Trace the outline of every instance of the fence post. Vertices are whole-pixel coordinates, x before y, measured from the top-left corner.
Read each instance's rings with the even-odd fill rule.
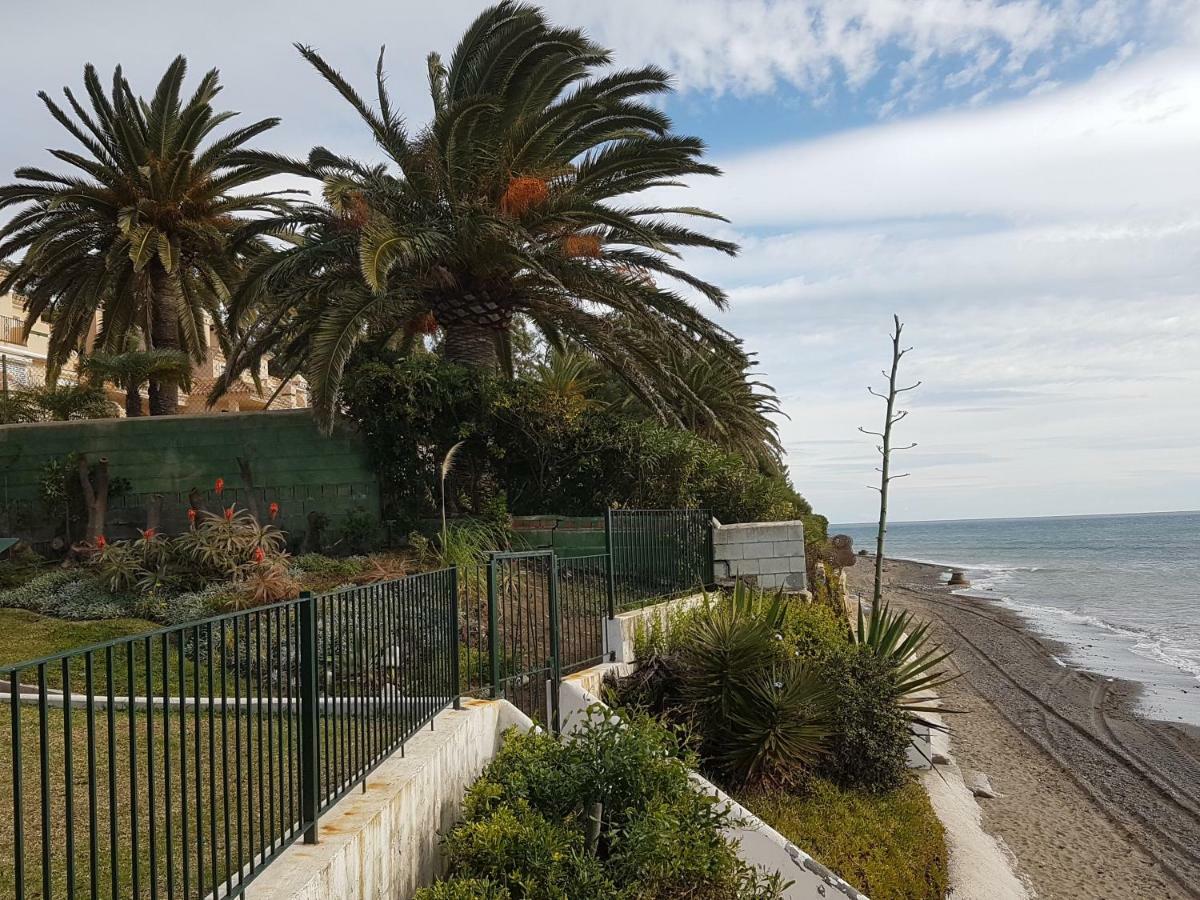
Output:
[[[316,622],[316,599],[308,590],[300,594],[299,610],[300,652],[300,712],[301,728],[300,767],[302,820],[308,824],[304,836],[304,844],[316,844],[318,839],[318,816],[320,789],[319,783],[320,773],[318,752],[318,688]]]
[[[552,550],[549,557],[548,588],[550,627],[550,650],[551,656],[550,665],[551,687],[551,722],[555,735],[561,732],[560,710],[559,706],[560,700],[559,695],[561,679],[560,660],[560,639],[561,625],[558,594],[558,570],[556,553]]]
[[[495,700],[501,696],[497,604],[497,588],[496,577],[497,559],[495,553],[489,558],[487,575],[488,617],[488,640],[492,686],[491,697]]]
[[[461,679],[459,649],[459,597],[458,566],[453,566],[450,570],[450,589],[451,593],[449,631],[449,640],[451,675],[451,691],[453,698],[453,709],[461,709]]]
[[[606,582],[607,606],[609,619],[615,618],[616,607],[615,596],[615,569],[613,531],[613,512],[611,508],[605,510],[605,536],[607,577]]]

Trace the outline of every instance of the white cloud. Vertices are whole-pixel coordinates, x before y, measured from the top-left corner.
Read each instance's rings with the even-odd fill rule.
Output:
[[[870,517],[873,443],[863,436],[853,445],[818,443],[853,438],[857,425],[873,423],[881,413],[864,388],[886,360],[890,312],[901,312],[916,350],[907,360],[911,377],[925,380],[902,433],[921,445],[908,456],[914,475],[897,485],[893,515],[904,519],[1200,507],[1194,451],[1200,441],[1200,215],[1200,59],[1169,51],[1097,76],[1087,84],[983,110],[957,111],[722,160],[728,176],[696,185],[693,199],[732,215],[745,249],[736,261],[697,255],[694,266],[732,288],[733,306],[725,321],[759,352],[762,370],[780,389],[791,419],[781,425],[796,483],[819,508],[844,521]]]

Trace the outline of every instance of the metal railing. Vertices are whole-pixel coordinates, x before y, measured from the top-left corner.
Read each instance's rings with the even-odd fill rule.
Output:
[[[206,619],[0,669],[0,679],[7,686],[11,815],[0,818],[0,842],[12,848],[12,870],[0,866],[0,896],[30,897],[191,898],[237,895],[279,852],[300,837],[315,841],[319,816],[458,697],[457,570],[449,569]]]
[[[634,609],[702,588],[711,583],[713,575],[712,518],[708,511],[698,509],[642,510],[608,510],[606,517],[606,541],[611,563],[611,580],[615,612]]]
[[[24,320],[20,317],[5,315],[0,315],[0,341],[21,346],[25,346],[27,342],[24,335]]]
[[[0,897],[199,898],[237,895],[281,851],[299,838],[316,841],[319,816],[463,693],[502,697],[558,729],[557,686],[563,675],[605,658],[605,621],[622,611],[699,588],[711,580],[711,518],[701,510],[618,511],[606,515],[607,553],[559,559],[552,550],[492,553],[482,565],[442,570],[241,611],[0,668],[0,686],[8,686],[8,760],[0,746],[0,797],[5,797],[4,772],[11,777],[12,816],[0,816],[0,846],[12,847],[12,872],[0,865]]]

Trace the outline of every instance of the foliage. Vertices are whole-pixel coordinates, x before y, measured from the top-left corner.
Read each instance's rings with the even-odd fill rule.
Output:
[[[515,896],[537,898],[611,897],[618,898],[766,898],[779,896],[778,879],[767,879],[739,860],[722,832],[730,814],[713,798],[694,790],[676,736],[650,719],[618,714],[596,705],[568,742],[543,733],[507,733],[503,747],[464,799],[464,819],[444,840],[452,882],[474,879],[501,886]],[[426,900],[458,893],[418,894]]]
[[[432,53],[428,66],[433,118],[426,127],[411,134],[391,103],[380,54],[376,83],[378,109],[368,104],[314,49],[297,48],[361,117],[386,158],[386,164],[366,165],[318,146],[305,163],[259,154],[253,158],[280,171],[321,180],[325,203],[302,205],[276,223],[299,231],[300,240],[262,262],[234,301],[238,320],[262,304],[263,329],[252,329],[233,360],[233,372],[252,365],[272,348],[290,372],[304,370],[322,421],[330,423],[345,360],[363,337],[409,344],[433,326],[442,332],[441,353],[448,359],[493,371],[511,367],[513,321],[520,315],[552,344],[569,338],[587,349],[660,416],[672,417],[661,386],[677,381],[660,363],[664,350],[701,343],[718,353],[737,354],[732,337],[658,279],[682,284],[722,308],[727,300],[722,290],[677,266],[682,248],[704,247],[733,255],[737,246],[685,224],[721,217],[696,207],[638,204],[632,194],[677,184],[689,176],[717,174],[698,139],[677,135],[653,98],[670,91],[669,74],[656,67],[607,70],[611,54],[576,29],[553,27],[537,8],[506,1],[481,12],[446,63]]]
[[[506,382],[428,357],[398,358],[378,353],[359,356],[343,391],[347,412],[367,439],[387,503],[385,515],[409,529],[438,514],[439,464],[448,447],[465,440],[447,484],[450,511],[480,516],[501,498],[513,514],[587,515],[614,505],[651,508],[705,507],[724,522],[796,519],[812,511],[782,475],[764,474],[756,464],[691,433],[612,411],[586,415],[535,381]]]
[[[820,674],[838,699],[832,710],[834,727],[828,755],[821,763],[821,773],[843,787],[875,792],[891,791],[903,784],[907,772],[906,756],[911,737],[909,720],[896,701],[894,668],[888,660],[880,658],[861,645],[854,645],[825,659],[820,666]]]
[[[6,558],[0,560],[0,590],[12,589],[30,580],[43,570],[46,561],[26,544],[20,542],[10,550]]]
[[[908,610],[894,611],[885,603],[873,605],[869,615],[865,616],[860,602],[854,638],[856,643],[865,648],[892,668],[894,698],[909,719],[920,720],[920,713],[936,711],[938,707],[929,705],[929,699],[913,697],[919,692],[931,691],[955,678],[938,667],[951,655],[934,642],[930,633],[931,623],[919,620]]]
[[[33,422],[86,420],[117,417],[117,408],[106,396],[99,386],[88,384],[49,384],[41,386],[9,391],[7,396],[0,398],[0,424],[29,423]]]
[[[706,604],[691,624],[678,654],[680,697],[698,734],[701,754],[709,766],[728,783],[795,783],[803,779],[821,758],[830,735],[833,697],[808,664],[784,638],[790,602],[781,593],[767,599],[740,582],[727,601]]]
[[[127,595],[113,593],[94,578],[80,576],[80,572],[55,568],[47,571],[14,588],[0,592],[0,607],[22,609],[64,619],[109,619],[129,616],[135,612],[131,598]]]
[[[487,879],[457,878],[451,881],[441,881],[430,887],[419,889],[413,900],[511,900],[512,896],[507,889]]]
[[[96,352],[80,359],[79,370],[90,380],[100,384],[107,382],[119,387],[126,395],[126,415],[131,416],[142,415],[140,392],[143,386],[152,381],[162,384],[173,384],[189,391],[191,386],[192,358],[183,351],[167,349],[126,349],[121,352],[113,353]]]
[[[874,900],[943,900],[949,889],[948,856],[943,829],[922,786],[910,780],[895,791],[883,795],[843,790],[828,781],[816,780],[803,796],[782,792],[766,791],[742,792],[735,798],[767,823]]]
[[[52,115],[84,149],[84,154],[55,149],[51,154],[83,173],[63,176],[27,166],[16,170],[17,183],[0,187],[0,210],[12,209],[15,213],[0,230],[0,259],[20,255],[20,259],[0,281],[0,294],[12,291],[24,295],[29,322],[43,317],[52,322],[48,362],[56,373],[85,339],[97,312],[102,324],[95,343],[101,351],[120,352],[130,332],[140,328],[149,347],[184,350],[199,362],[207,345],[206,312],[216,314],[235,283],[241,262],[266,248],[256,236],[272,224],[264,215],[287,207],[277,195],[243,190],[265,176],[266,170],[236,157],[243,144],[277,124],[275,118],[258,121],[204,144],[233,113],[215,111],[211,104],[220,88],[216,69],[206,73],[186,103],[181,97],[187,62],[180,56],[170,64],[150,101],[138,97],[118,66],[107,96],[94,67],[84,67],[87,110],[70,89],[64,89],[71,111],[64,110],[44,92],[38,94]],[[175,393],[165,389],[157,406],[152,392],[151,412],[174,412]]]
[[[130,541],[105,541],[93,560],[99,578],[111,591],[134,592],[141,597],[197,590],[215,583],[230,583],[236,588],[230,604],[235,607],[276,601],[296,596],[299,586],[288,570],[284,534],[272,525],[263,525],[247,512],[231,506],[219,514],[198,510],[193,527],[179,536],[167,537],[146,529],[138,539]]]
[[[335,540],[332,547],[339,552],[354,556],[365,555],[378,547],[382,539],[381,527],[378,519],[362,507],[358,507],[345,515],[339,526]]]
[[[303,573],[319,575],[342,577],[351,577],[359,575],[365,570],[367,562],[363,557],[355,556],[336,558],[316,553],[308,553],[295,557],[292,561],[292,565]]]

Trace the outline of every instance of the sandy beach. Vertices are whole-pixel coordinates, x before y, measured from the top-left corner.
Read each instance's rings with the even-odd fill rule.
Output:
[[[1141,719],[1131,711],[1138,686],[1063,666],[1057,659],[1063,648],[1029,630],[1018,616],[990,601],[956,596],[939,581],[942,567],[896,560],[885,563],[885,585],[892,602],[932,621],[936,638],[953,651],[952,666],[962,676],[940,691],[946,708],[965,711],[949,717],[955,756],[964,770],[988,774],[998,798],[981,800],[985,828],[1016,854],[1019,874],[1041,898],[1116,898],[1132,896],[1200,898],[1200,736],[1194,728]],[[869,597],[874,561],[863,557],[848,573],[851,594]]]

